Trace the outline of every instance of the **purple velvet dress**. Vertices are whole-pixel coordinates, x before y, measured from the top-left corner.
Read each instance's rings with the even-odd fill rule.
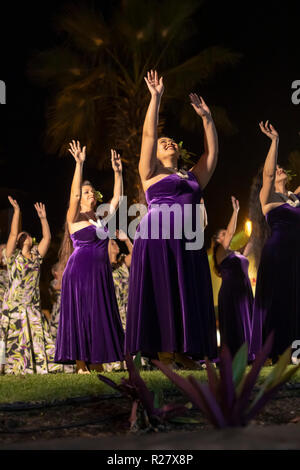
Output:
[[[300,339],[300,221],[300,207],[293,207],[286,203],[271,210],[266,216],[267,221],[271,229],[271,234],[263,248],[258,272],[253,317],[253,327],[251,351],[257,353],[271,331],[275,333],[273,346],[270,357],[275,361],[294,340]]]
[[[175,352],[184,353],[195,359],[202,359],[206,356],[212,359],[217,357],[216,327],[210,271],[205,247],[190,250],[186,249],[186,234],[179,238],[177,230],[185,215],[195,230],[197,216],[200,212],[199,204],[202,196],[202,191],[193,172],[188,172],[187,179],[174,173],[153,184],[146,192],[148,211],[140,223],[135,236],[130,273],[126,331],[125,338],[125,350],[133,354],[141,351],[144,356],[155,357],[158,352]],[[158,216],[159,209],[155,205],[165,204],[166,211],[175,203],[183,211],[177,215],[170,215],[170,238],[164,237],[164,225],[160,217],[159,233],[146,239],[138,237],[150,230]],[[183,208],[184,204],[190,205]]]
[[[251,284],[248,275],[248,271],[249,263],[247,258],[239,253],[235,252],[231,252],[219,265],[222,279],[222,284],[218,296],[218,309],[221,343],[227,345],[233,357],[243,343],[247,341],[249,349],[251,340],[253,301],[253,294]],[[253,359],[253,356],[249,354],[249,360]]]
[[[60,316],[56,344],[55,362],[64,363],[73,363],[77,360],[81,360],[87,363],[104,363],[123,360],[123,350],[124,334],[118,310],[113,281],[111,267],[108,255],[108,238],[100,239],[97,235],[98,230],[105,231],[104,227],[100,229],[90,225],[72,234],[71,238],[73,242],[74,250],[69,259],[63,274],[62,282]]]

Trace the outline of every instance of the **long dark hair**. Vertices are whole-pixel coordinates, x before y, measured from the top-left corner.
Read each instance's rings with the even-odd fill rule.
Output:
[[[58,256],[59,259],[58,264],[58,270],[62,273],[64,270],[69,258],[70,257],[74,250],[73,245],[70,234],[67,220],[67,216],[64,225],[64,233],[62,241],[59,249]],[[94,187],[90,181],[86,180],[82,183],[81,187],[86,186],[91,186],[93,189]],[[67,213],[69,209],[69,205],[67,211]]]
[[[23,232],[19,238],[16,244],[16,248],[22,251],[24,245],[25,239],[26,241],[27,236],[31,236],[28,232],[24,231]]]
[[[221,229],[219,229],[212,237],[211,241],[211,245],[213,264],[213,269],[215,273],[218,277],[221,277],[221,273],[219,263],[218,265],[216,256],[218,248],[219,248],[220,244],[217,240],[219,236]]]
[[[263,184],[263,167],[261,167],[256,175],[253,180],[250,191],[249,206],[249,217],[252,223],[252,231],[250,239],[252,243],[252,249],[254,257],[256,268],[258,268],[260,262],[261,254],[264,245],[266,241],[270,235],[270,229],[267,223],[264,215],[262,211],[261,206],[259,195]]]

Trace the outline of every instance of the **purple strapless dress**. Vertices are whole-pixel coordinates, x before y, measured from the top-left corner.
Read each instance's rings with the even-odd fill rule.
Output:
[[[124,335],[117,304],[115,293],[111,267],[108,255],[108,238],[104,239],[98,238],[95,225],[90,225],[72,234],[71,238],[73,242],[74,250],[69,259],[63,274],[62,282],[60,316],[56,344],[55,362],[62,363],[73,363],[77,360],[81,360],[87,363],[104,363],[123,360],[123,351]]]
[[[253,294],[248,274],[249,261],[246,257],[236,252],[231,252],[220,264],[222,283],[218,296],[218,309],[221,343],[227,345],[233,357],[243,343],[247,341],[249,349],[251,338],[252,326]],[[253,356],[249,354],[249,359],[252,360]]]
[[[212,359],[217,358],[216,327],[211,279],[207,255],[204,247],[190,250],[186,249],[186,236],[178,238],[177,227],[186,215],[195,231],[197,214],[200,213],[199,203],[202,196],[202,191],[193,172],[188,172],[188,178],[183,178],[176,174],[172,174],[153,184],[146,192],[148,212],[140,222],[135,236],[130,273],[126,331],[125,338],[125,350],[133,354],[141,351],[144,356],[155,357],[158,352],[175,352],[184,353],[195,359],[202,359],[206,356]],[[160,211],[154,205],[165,203],[167,208],[176,203],[182,210],[184,204],[190,204],[190,210],[186,205],[180,216],[170,215],[170,238],[164,237],[162,219],[160,219],[159,232],[156,236],[146,239],[138,238],[142,233],[149,232]]]
[[[259,351],[270,332],[274,330],[274,342],[270,357],[276,361],[279,355],[283,353],[287,347],[291,346],[293,341],[300,339],[300,243],[300,207],[293,207],[286,203],[273,209],[267,214],[266,218],[271,230],[271,234],[263,248],[258,272],[253,317],[253,328],[251,350],[254,354]]]

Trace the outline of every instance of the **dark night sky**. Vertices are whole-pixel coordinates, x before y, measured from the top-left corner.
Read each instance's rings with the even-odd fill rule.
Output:
[[[237,196],[241,203],[240,224],[247,215],[247,203],[251,181],[258,168],[264,161],[269,143],[267,138],[261,134],[258,128],[258,120],[270,119],[280,134],[280,162],[284,164],[290,151],[300,148],[299,123],[300,107],[291,103],[291,84],[293,80],[300,79],[299,54],[298,12],[290,8],[287,2],[280,2],[280,6],[267,2],[228,2],[207,0],[195,18],[203,39],[203,47],[214,45],[223,45],[243,54],[241,62],[232,69],[225,69],[202,90],[198,90],[206,99],[208,103],[216,103],[226,108],[231,119],[238,126],[238,134],[228,137],[220,135],[220,153],[218,167],[205,193],[205,197],[209,216],[209,225],[206,235],[208,240],[215,229],[226,224],[231,214],[230,194]],[[53,25],[53,20],[64,1],[45,0],[41,2],[23,2],[16,5],[12,2],[1,7],[2,11],[0,79],[7,83],[7,104],[0,107],[1,138],[0,143],[0,186],[19,189],[27,192],[29,196],[24,217],[24,227],[33,233],[40,228],[32,203],[38,200],[44,201],[48,208],[48,215],[52,231],[59,231],[62,225],[73,166],[73,161],[45,155],[42,146],[45,107],[47,92],[31,84],[26,75],[26,67],[29,59],[36,52],[52,46],[56,41]],[[183,139],[185,146],[197,153],[197,136],[180,135],[170,116],[170,132],[179,140]],[[0,195],[0,210],[7,206],[5,193]]]

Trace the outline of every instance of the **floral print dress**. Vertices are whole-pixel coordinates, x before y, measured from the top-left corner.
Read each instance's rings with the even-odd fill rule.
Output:
[[[116,263],[112,264],[112,273],[114,282],[116,297],[118,305],[121,320],[124,332],[126,328],[126,314],[128,298],[129,274],[129,270],[125,262],[126,255],[122,254],[119,261]]]
[[[49,331],[48,323],[41,311],[39,283],[40,277],[40,267],[43,260],[36,245],[31,250],[32,258],[25,258],[21,251],[17,249],[8,259],[4,249],[9,278],[9,287],[4,297],[1,321],[0,338],[5,348],[5,361],[0,361],[5,364],[2,368],[2,372],[10,374],[43,373],[62,371],[62,366],[53,362],[55,350],[55,346]]]
[[[50,283],[50,293],[52,298],[52,302],[51,317],[49,323],[50,331],[54,344],[56,341],[57,333],[59,321],[60,311],[61,294],[61,290],[55,288],[57,283],[58,283],[57,279],[53,279]],[[75,365],[70,364],[66,365],[67,364],[61,364],[63,373],[75,373],[76,369]]]
[[[0,319],[1,317],[2,309],[2,305],[4,297],[5,291],[7,290],[9,282],[8,273],[6,268],[4,269],[0,269]]]
[[[50,331],[52,336],[55,342],[56,339],[58,327],[60,310],[61,294],[61,290],[60,289],[58,290],[55,288],[58,281],[55,279],[53,279],[50,284],[50,291],[52,299],[52,305],[50,323],[49,321],[50,327]]]

